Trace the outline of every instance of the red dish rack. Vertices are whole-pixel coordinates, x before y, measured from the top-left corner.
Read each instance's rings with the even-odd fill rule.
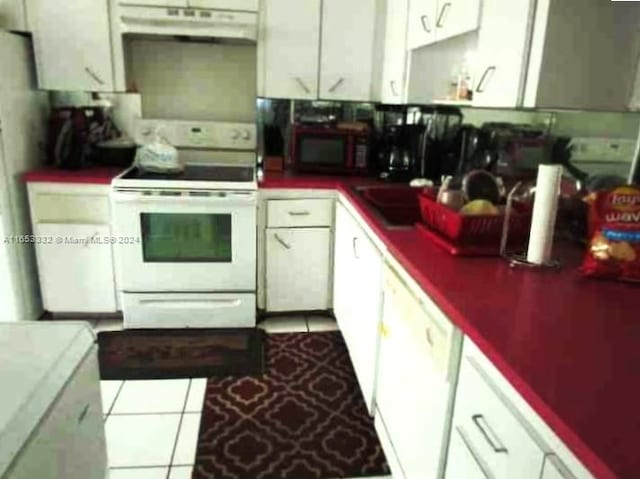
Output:
[[[436,192],[425,190],[419,194],[420,211],[424,225],[418,225],[418,229],[431,239],[454,255],[478,256],[483,255],[499,255],[504,218],[504,214],[492,215],[464,215],[436,201]],[[531,219],[531,208],[527,205],[519,203],[514,203],[510,220],[508,245],[510,249],[523,248],[526,244],[528,237]]]

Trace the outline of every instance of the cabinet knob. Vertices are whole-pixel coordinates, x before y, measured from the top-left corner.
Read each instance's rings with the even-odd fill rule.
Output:
[[[247,130],[243,130],[242,135],[242,139],[247,140],[249,140],[251,136],[250,132]]]

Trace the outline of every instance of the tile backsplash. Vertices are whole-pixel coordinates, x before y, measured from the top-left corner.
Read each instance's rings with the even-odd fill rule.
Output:
[[[632,163],[636,140],[640,129],[640,112],[609,112],[496,109],[461,107],[465,123],[480,127],[484,122],[506,122],[532,125],[553,135],[573,137],[575,144],[572,161],[581,169],[591,174],[614,174],[624,177],[628,175]],[[268,129],[271,136],[277,131],[282,137],[282,143],[286,144],[286,136],[287,126],[292,119],[306,113],[330,113],[342,120],[355,120],[372,114],[374,103],[357,103],[296,101],[269,99],[258,99],[258,124]]]

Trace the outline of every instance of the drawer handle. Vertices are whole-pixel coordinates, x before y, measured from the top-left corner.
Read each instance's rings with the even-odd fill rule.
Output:
[[[83,409],[78,418],[78,423],[81,423],[85,418],[90,408],[90,404],[87,404]]]
[[[280,243],[283,247],[287,249],[291,249],[291,245],[290,245],[283,240],[276,232],[274,235],[274,237],[278,243]]]
[[[458,433],[461,439],[466,447],[485,478],[490,479],[494,476],[487,472],[487,468],[484,463],[481,459],[479,454],[467,436],[463,429],[456,427],[455,429]]]
[[[482,414],[476,414],[471,417],[473,421],[484,437],[487,442],[496,453],[503,453],[508,454],[508,451],[506,447],[504,447],[489,426],[486,420]],[[495,442],[492,438],[492,435],[495,439]]]
[[[358,237],[353,237],[352,241],[352,245],[353,255],[355,259],[360,259],[359,255],[358,254],[358,250],[357,245]]]
[[[309,216],[311,212],[307,211],[290,211],[287,213],[291,216]]]

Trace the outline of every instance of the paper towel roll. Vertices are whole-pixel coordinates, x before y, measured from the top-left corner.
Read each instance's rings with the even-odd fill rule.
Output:
[[[536,264],[543,264],[550,261],[560,188],[563,169],[561,165],[540,165],[538,171],[534,203],[527,255],[527,261]]]

